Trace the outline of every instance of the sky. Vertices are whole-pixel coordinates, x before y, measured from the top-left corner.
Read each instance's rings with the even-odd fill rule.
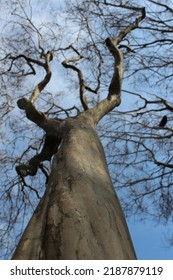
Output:
[[[137,257],[140,260],[173,260],[173,245],[171,248],[168,243],[168,239],[173,231],[172,223],[168,224],[169,225],[155,224],[154,222],[148,221],[142,222],[138,221],[134,222],[133,217],[128,221],[129,232],[130,230],[132,240],[134,245]]]

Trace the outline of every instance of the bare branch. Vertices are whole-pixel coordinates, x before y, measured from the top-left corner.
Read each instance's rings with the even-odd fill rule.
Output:
[[[133,30],[137,28],[139,24],[145,17],[146,16],[145,7],[141,9],[142,13],[142,15],[135,20],[135,22],[130,25],[122,31],[119,34],[114,40],[113,38],[113,43],[115,46],[123,40],[126,36],[128,34]]]
[[[27,184],[23,176],[19,175],[23,184],[22,189],[23,192],[24,188],[25,187],[26,187],[35,192],[36,195],[38,199],[42,199],[41,198],[38,191],[30,185]]]
[[[24,98],[17,100],[17,104],[20,109],[25,110],[25,111],[27,118],[35,123],[40,127],[44,129],[45,129],[45,124],[47,120],[45,115],[42,113],[37,111],[35,107],[31,102]]]
[[[45,141],[41,152],[30,159],[28,163],[18,165],[16,168],[17,173],[22,177],[28,176],[28,175],[32,176],[36,175],[37,171],[40,166],[42,162],[47,160],[50,161],[52,157],[56,152],[60,144],[61,140],[61,135],[59,127],[61,121],[58,119],[50,119],[46,118],[45,114],[41,112],[37,111],[35,107],[32,102],[24,98],[23,98],[17,101],[17,103],[19,108],[25,111],[27,118],[35,123],[40,127],[45,130],[46,134]]]
[[[106,40],[106,44],[109,50],[113,56],[114,58],[115,63],[114,66],[114,72],[113,77],[111,81],[111,83],[109,87],[109,91],[108,98],[114,94],[120,94],[121,90],[122,81],[123,75],[123,65],[122,60],[123,62],[123,57],[121,51],[117,48],[117,44],[121,42],[126,36],[129,33],[133,30],[137,28],[139,23],[144,19],[146,14],[145,12],[145,8],[142,8],[142,15],[135,20],[135,22],[130,25],[122,31],[121,31],[117,37],[111,40],[112,39],[108,38]]]
[[[10,71],[12,67],[14,61],[20,59],[20,58],[24,58],[28,64],[29,63],[37,64],[37,65],[42,67],[45,68],[45,63],[42,62],[38,60],[28,57],[25,55],[21,54],[17,56],[15,56],[15,57],[10,54],[6,56],[8,57],[8,58],[12,60],[11,66],[10,67],[8,71]]]
[[[33,71],[28,74],[36,74],[35,70],[32,64],[35,64],[41,67],[43,67],[46,72],[46,74],[43,80],[35,86],[35,87],[32,94],[29,99],[32,103],[34,103],[40,94],[41,92],[46,86],[49,82],[51,78],[52,72],[51,74],[50,62],[53,58],[53,52],[51,51],[49,51],[46,53],[43,52],[41,57],[44,58],[45,62],[28,57],[22,54],[19,55],[15,57],[11,55],[8,55],[8,58],[12,60],[10,68],[7,70],[10,71],[13,65],[14,61],[19,59],[21,58],[25,59],[30,68]]]
[[[71,62],[75,62],[79,60],[84,57],[72,46],[70,46],[73,50],[74,51],[78,54],[78,56],[74,58],[67,59],[62,62],[62,64],[65,68],[69,68],[77,72],[78,74],[79,83],[80,89],[80,100],[84,110],[85,110],[85,111],[89,109],[87,101],[85,94],[85,84],[82,72],[80,69],[73,65],[69,64]]]
[[[142,8],[142,15],[138,18],[136,20],[133,24],[130,25],[122,31],[121,31],[117,37],[113,39],[107,38],[105,41],[108,48],[110,52],[114,58],[114,72],[113,77],[110,84],[107,99],[101,101],[96,107],[92,109],[92,113],[94,120],[96,124],[104,115],[108,113],[121,103],[121,97],[120,99],[123,74],[123,55],[119,48],[118,49],[117,44],[121,42],[121,40],[125,38],[126,35],[136,28],[137,28],[140,21],[145,18],[145,8]]]
[[[108,99],[110,99],[112,95],[120,95],[121,91],[122,82],[123,76],[123,56],[121,51],[114,45],[114,41],[113,41],[109,38],[106,39],[106,44],[109,50],[113,56],[114,58],[115,63],[114,64],[114,72],[113,77],[110,84],[109,88]]]
[[[46,55],[45,53],[45,61],[46,61],[44,65],[44,68],[46,72],[46,74],[43,80],[38,84],[36,86],[30,98],[28,99],[33,103],[34,103],[36,99],[37,99],[41,92],[46,86],[49,82],[51,78],[52,72],[51,74],[50,62],[53,58],[53,53],[49,51],[48,51]]]
[[[143,8],[138,7],[130,5],[131,6],[129,6],[125,4],[126,5],[121,4],[117,3],[119,4],[114,3],[110,3],[105,0],[104,0],[104,4],[108,6],[118,7],[119,9],[119,7],[124,9],[136,11],[141,11]]]
[[[148,1],[154,4],[165,8],[171,12],[172,13],[173,13],[173,9],[169,6],[163,3],[159,3],[159,2],[152,0],[150,0]]]
[[[33,157],[34,158],[31,158],[27,164],[21,164],[15,167],[18,174],[22,177],[29,176],[27,175],[34,176],[35,176],[37,172],[38,169],[43,161],[50,161],[53,155],[56,153],[61,141],[61,139],[59,136],[53,135],[47,135],[41,152]]]
[[[25,110],[25,111],[27,118],[36,124],[41,128],[48,134],[54,134],[56,135],[58,131],[61,120],[59,119],[50,119],[46,118],[45,114],[41,112],[38,111],[32,103],[32,102],[24,98],[17,100],[17,104],[20,109]]]

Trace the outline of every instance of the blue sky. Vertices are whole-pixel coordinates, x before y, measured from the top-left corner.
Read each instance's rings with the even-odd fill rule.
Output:
[[[169,234],[173,233],[171,222],[169,225],[155,224],[154,222],[148,221],[143,222],[137,221],[133,221],[133,216],[128,222],[129,229],[131,234],[131,236],[135,249],[137,256],[139,260],[173,260],[173,247],[169,247],[168,244],[168,240]]]

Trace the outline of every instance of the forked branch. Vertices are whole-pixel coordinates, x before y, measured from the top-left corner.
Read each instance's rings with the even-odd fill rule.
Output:
[[[115,63],[114,64],[114,72],[113,77],[110,84],[109,88],[108,99],[114,94],[120,94],[121,92],[121,87],[123,75],[123,56],[121,52],[118,48],[117,46],[126,36],[128,34],[133,30],[137,28],[140,22],[144,19],[146,15],[145,8],[142,8],[141,11],[141,16],[136,19],[135,22],[130,25],[122,31],[121,31],[117,37],[111,40],[110,38],[107,38],[105,42],[106,42],[106,46],[107,46],[111,54],[113,55]]]
[[[115,107],[120,105],[121,101],[121,90],[123,75],[123,55],[117,45],[126,37],[126,35],[136,28],[137,28],[139,24],[145,17],[145,8],[141,8],[141,16],[136,19],[135,22],[130,25],[122,31],[120,32],[118,36],[113,39],[107,38],[105,42],[108,48],[114,59],[114,71],[112,79],[110,84],[108,93],[107,98],[98,103],[96,107],[91,110],[92,115],[94,119],[95,124],[97,124],[100,119],[115,108]]]

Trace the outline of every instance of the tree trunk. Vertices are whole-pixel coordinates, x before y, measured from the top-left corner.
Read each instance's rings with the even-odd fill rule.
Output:
[[[101,259],[135,259],[136,257],[123,213],[111,181],[106,162],[104,152],[93,123],[87,114],[81,114],[75,119],[67,119],[62,126],[62,142],[58,151],[55,155],[52,164],[52,169],[47,188],[44,195],[34,213],[19,243],[13,256],[13,259],[35,259],[77,260],[88,259],[92,260]]]

